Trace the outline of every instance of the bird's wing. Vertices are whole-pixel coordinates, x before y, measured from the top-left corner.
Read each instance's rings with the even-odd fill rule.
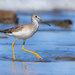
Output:
[[[16,32],[22,30],[23,26],[24,28],[24,23],[23,25],[20,25],[13,27],[12,28],[0,31],[2,33],[9,33]]]

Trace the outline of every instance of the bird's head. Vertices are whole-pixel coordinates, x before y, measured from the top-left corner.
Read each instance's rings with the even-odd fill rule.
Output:
[[[36,19],[34,20],[39,21],[40,21],[50,26],[52,26],[46,22],[45,22],[42,20],[41,20],[39,15],[35,14],[32,15],[32,20]]]

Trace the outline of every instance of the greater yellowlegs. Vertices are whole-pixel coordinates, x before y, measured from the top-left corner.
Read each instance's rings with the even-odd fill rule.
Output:
[[[12,45],[13,55],[13,60],[15,60],[14,46],[14,45],[18,38],[19,39],[23,39],[24,40],[22,48],[22,50],[28,52],[32,53],[36,56],[37,56],[38,59],[42,59],[42,57],[41,57],[35,52],[34,52],[24,49],[25,40],[33,36],[36,31],[37,31],[39,26],[37,21],[40,21],[46,23],[42,20],[41,20],[39,15],[35,14],[33,14],[31,18],[32,22],[32,24],[24,24],[13,27],[13,28],[0,31],[0,33],[3,33],[10,36],[17,38],[13,43]],[[48,23],[47,24],[50,26]]]

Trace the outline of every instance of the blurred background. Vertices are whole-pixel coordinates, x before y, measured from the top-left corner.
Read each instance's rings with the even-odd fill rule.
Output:
[[[12,43],[14,42],[15,38],[5,35],[0,33],[0,66],[2,66],[0,69],[0,73],[3,75],[5,75],[7,72],[7,75],[11,75],[14,73],[18,75],[23,75],[21,74],[25,73],[27,75],[75,75],[75,38],[75,0],[0,0],[0,30],[8,29],[14,27],[14,26],[29,23],[31,23],[31,18],[32,14],[38,14],[43,21],[47,22],[51,25],[50,27],[43,23],[39,22],[39,28],[37,32],[34,36],[27,40],[26,41],[25,49],[29,49],[28,50],[37,52],[43,59],[44,60],[38,59],[32,54],[22,51],[22,46],[23,42],[22,40],[18,40],[15,44],[15,49],[16,61],[12,61],[13,57],[12,52]],[[23,68],[24,70],[24,72],[23,73]],[[2,73],[5,72],[5,74]],[[5,63],[5,67],[4,65]],[[23,66],[25,67],[22,67]]]
[[[0,9],[4,10],[8,10],[19,11],[46,11],[59,10],[75,10],[75,6],[74,2],[75,4],[75,0],[0,0]]]

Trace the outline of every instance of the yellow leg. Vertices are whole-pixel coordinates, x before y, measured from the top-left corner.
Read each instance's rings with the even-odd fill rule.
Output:
[[[36,52],[34,52],[24,49],[25,40],[24,40],[22,48],[22,50],[27,52],[32,53],[39,59],[43,59],[43,58],[39,56]]]
[[[15,60],[15,56],[14,49],[14,45],[17,40],[17,39],[13,42],[12,46],[13,54],[13,60]]]

